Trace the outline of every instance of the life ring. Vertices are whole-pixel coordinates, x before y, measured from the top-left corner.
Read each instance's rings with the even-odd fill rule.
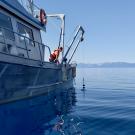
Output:
[[[40,9],[40,21],[42,25],[46,25],[47,21],[47,17],[45,12],[44,9]]]

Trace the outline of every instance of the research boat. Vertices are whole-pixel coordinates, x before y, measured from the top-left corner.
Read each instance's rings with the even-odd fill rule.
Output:
[[[74,55],[79,44],[83,41],[84,31],[82,26],[78,26],[78,27],[72,41],[69,45],[68,50],[64,51],[65,47],[64,45],[65,23],[65,14],[46,14],[45,10],[41,8],[34,4],[33,0],[26,0],[25,2],[21,0],[0,0],[0,104],[3,104],[18,101],[41,96],[51,91],[62,88],[67,89],[73,87],[73,81],[76,75],[76,64],[72,64],[72,59]],[[46,32],[47,20],[50,18],[59,18],[61,21],[61,29],[58,47],[62,46],[63,50],[60,63],[50,62],[49,63],[48,52],[51,56],[51,51],[50,46],[43,43],[41,37],[41,30]],[[77,39],[76,46],[74,43]],[[70,57],[68,56],[71,52]],[[73,50],[73,45],[75,46]]]

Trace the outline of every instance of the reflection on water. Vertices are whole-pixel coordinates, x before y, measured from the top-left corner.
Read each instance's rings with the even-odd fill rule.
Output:
[[[56,90],[52,92],[47,95],[27,100],[0,106],[0,135],[135,135],[135,73],[135,69],[78,69],[76,81],[76,89],[62,90]],[[85,80],[85,83],[83,83],[83,76]],[[85,84],[85,89],[83,89],[83,84]]]
[[[77,102],[75,108],[74,106],[74,111],[73,116],[79,116],[84,123],[81,125],[81,129],[83,129],[83,134],[86,135],[135,135],[135,68],[89,68],[83,69],[85,68],[81,68],[77,70],[77,72],[78,77],[76,78],[76,82]],[[85,82],[85,91],[82,90],[82,81],[84,76]]]
[[[0,106],[0,135],[43,135],[64,134],[62,135],[73,134],[79,135],[82,133],[79,129],[79,125],[80,125],[79,121],[76,120],[69,116],[69,112],[71,112],[72,107],[75,106],[76,102],[76,95],[74,87],[73,89],[60,90],[56,90],[47,94],[48,95],[32,98],[34,99],[29,99],[21,101],[3,105]]]

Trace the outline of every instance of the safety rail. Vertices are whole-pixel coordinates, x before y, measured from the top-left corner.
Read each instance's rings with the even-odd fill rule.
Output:
[[[39,15],[40,9],[37,5],[34,4],[33,0],[18,0],[18,1],[26,10],[28,12],[34,17],[38,17],[36,16]]]
[[[46,48],[48,49],[49,53],[50,56],[51,52],[50,47],[42,43],[40,43],[34,40],[19,33],[13,31],[7,28],[1,27],[0,28],[0,52],[9,54],[10,55],[15,55],[19,57],[22,57],[34,60],[38,60],[39,61],[44,62],[46,57]],[[19,48],[20,52],[19,54],[18,50]],[[36,55],[35,53],[36,51]],[[37,57],[34,57],[35,56]]]

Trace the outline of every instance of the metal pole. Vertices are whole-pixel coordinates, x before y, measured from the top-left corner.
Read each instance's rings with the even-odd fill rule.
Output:
[[[27,55],[28,59],[30,59],[28,49],[26,41],[26,37],[24,37],[25,47],[26,47]],[[31,41],[29,40],[28,38],[29,42]]]
[[[83,41],[84,29],[80,26],[79,26],[77,31],[76,32],[76,33],[67,51],[64,57],[63,56],[62,64],[63,62],[67,56],[69,52],[75,41],[80,31],[82,32],[81,36],[79,40],[73,53],[71,57],[71,58],[68,63],[70,62],[79,44],[79,43]]]
[[[33,0],[28,0],[30,10],[33,16],[34,16],[34,5]]]
[[[63,14],[50,14],[46,16],[48,17],[59,18],[61,21],[61,30],[60,35],[58,48],[59,47],[61,46],[61,43],[63,48],[62,55],[62,60],[64,56],[64,50],[65,46],[64,45],[65,31],[65,15]]]
[[[6,54],[7,52],[10,53],[8,47],[7,43],[6,42],[5,29],[3,28],[1,28],[3,35],[4,41],[6,48]]]
[[[59,43],[58,47],[60,47],[61,43],[61,40],[62,30],[61,28],[60,34]]]
[[[43,46],[39,44],[41,43],[38,43],[38,46],[40,53],[41,62],[43,63],[43,57],[41,52],[41,48],[39,48]]]
[[[69,64],[73,57],[81,41],[81,38],[78,42],[76,47],[70,59],[69,58],[68,64]]]
[[[69,52],[77,36],[80,30],[81,26],[80,25],[71,43],[64,57],[63,58],[62,63],[64,59],[65,59]]]
[[[62,29],[61,27],[62,31],[62,43],[63,47],[62,56],[62,60],[64,58],[64,54],[65,44],[64,46],[65,42],[64,44],[65,31],[65,15],[63,16],[62,25]]]

